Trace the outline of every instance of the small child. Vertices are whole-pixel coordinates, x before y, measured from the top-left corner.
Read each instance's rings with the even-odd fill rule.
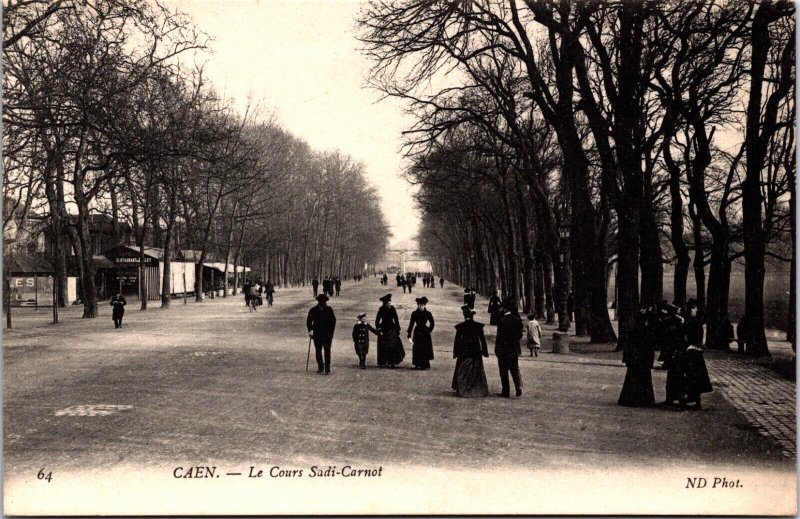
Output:
[[[357,318],[357,322],[353,328],[352,335],[355,351],[359,359],[359,366],[362,370],[366,368],[366,358],[369,348],[369,334],[370,332],[377,335],[377,330],[366,322],[366,313],[360,313]]]
[[[531,356],[538,356],[538,352],[541,346],[541,340],[542,332],[539,324],[534,315],[531,314],[527,316],[528,322],[526,323],[527,337],[527,346],[531,352]]]

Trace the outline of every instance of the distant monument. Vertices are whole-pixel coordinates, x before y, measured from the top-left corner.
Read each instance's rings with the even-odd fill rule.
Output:
[[[376,271],[381,272],[394,273],[399,272],[403,273],[408,272],[432,272],[430,261],[421,254],[417,240],[413,238],[395,243],[388,247],[384,256],[375,266]]]

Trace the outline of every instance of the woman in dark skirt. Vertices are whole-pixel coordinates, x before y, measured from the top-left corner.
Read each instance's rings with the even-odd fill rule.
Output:
[[[396,310],[391,304],[391,294],[387,294],[379,299],[383,304],[378,311],[375,321],[375,327],[378,331],[377,362],[378,366],[387,366],[393,368],[403,360],[405,354],[400,336],[400,328],[399,319]]]
[[[483,365],[482,357],[489,357],[486,339],[483,330],[484,324],[473,321],[474,311],[466,305],[461,308],[465,319],[465,321],[456,325],[453,355],[457,360],[452,382],[452,389],[456,391],[456,396],[469,398],[478,397],[485,397],[489,394],[487,381]]]
[[[415,369],[430,369],[430,360],[433,360],[434,356],[432,345],[431,333],[434,328],[434,319],[430,311],[425,308],[428,301],[426,297],[416,298],[418,308],[411,315],[407,333],[409,339],[412,339],[413,344],[412,353],[412,363]]]
[[[645,311],[641,311],[636,314],[634,332],[623,354],[623,361],[627,367],[626,375],[621,393],[618,400],[619,405],[634,407],[646,407],[653,406],[655,402],[652,380],[651,371],[655,356],[652,318]]]
[[[695,405],[689,409],[701,410],[701,394],[712,391],[712,386],[703,355],[703,325],[696,306],[692,306],[688,309],[690,314],[684,326],[684,338],[687,345],[686,349],[676,360],[676,366],[679,377],[676,392],[678,396],[680,408],[686,408],[686,404],[691,403]]]

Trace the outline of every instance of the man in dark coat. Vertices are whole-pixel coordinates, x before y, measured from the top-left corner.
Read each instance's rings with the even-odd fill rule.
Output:
[[[359,359],[359,366],[362,370],[366,368],[366,359],[369,349],[369,333],[378,334],[377,330],[370,325],[366,320],[366,313],[358,314],[357,322],[354,326],[352,332],[352,336],[356,353]]]
[[[312,280],[312,282],[313,294],[315,298],[318,296],[319,281],[315,276]]]
[[[335,329],[336,322],[336,318],[332,308],[327,306],[328,296],[323,293],[317,297],[318,305],[314,307],[309,311],[307,319],[307,328],[309,335],[313,339],[318,367],[317,373],[330,373],[331,355],[331,347]]]
[[[495,353],[497,357],[502,387],[502,391],[498,396],[510,398],[509,371],[514,382],[517,397],[522,395],[522,384],[518,362],[521,351],[520,343],[523,333],[523,325],[521,319],[516,313],[516,304],[512,299],[507,299],[501,304],[502,314],[498,323],[495,346]]]
[[[335,291],[335,295],[338,297],[340,294],[341,286],[342,282],[340,277],[337,276],[334,280]]]
[[[399,335],[401,329],[396,309],[391,304],[391,294],[387,294],[379,299],[383,304],[378,310],[375,321],[375,327],[378,332],[378,345],[377,360],[378,366],[386,366],[393,368],[403,360],[405,353]]]
[[[412,339],[413,346],[412,351],[412,363],[415,369],[430,369],[430,362],[434,357],[431,335],[435,325],[433,315],[425,308],[428,300],[425,296],[415,299],[419,307],[412,312],[407,332],[408,339]]]
[[[439,280],[440,284],[440,288],[444,288],[443,287],[445,280],[443,277],[440,277]]]
[[[488,312],[490,315],[490,325],[497,325],[499,316],[499,309],[501,304],[501,300],[496,290],[493,294],[489,299]]]
[[[118,293],[111,298],[110,304],[112,307],[112,319],[116,328],[121,328],[125,309],[126,302],[125,298],[120,294],[122,293]]]
[[[488,397],[488,385],[483,365],[482,357],[489,357],[486,338],[483,330],[484,325],[473,320],[474,311],[465,305],[461,308],[465,321],[455,326],[456,330],[453,352],[453,358],[457,359],[452,382],[452,389],[456,391],[456,396],[463,397]]]
[[[472,288],[466,288],[464,298],[464,303],[472,309],[474,309],[475,302],[476,298],[475,290]]]
[[[250,302],[250,295],[252,284],[248,278],[243,285],[242,288],[242,292],[244,296],[246,306],[249,306]]]

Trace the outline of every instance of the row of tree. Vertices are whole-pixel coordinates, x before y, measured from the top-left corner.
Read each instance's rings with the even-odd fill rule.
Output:
[[[360,14],[361,40],[373,61],[374,86],[389,95],[405,99],[417,122],[406,133],[410,180],[420,185],[418,203],[423,212],[422,246],[445,275],[489,292],[495,286],[545,318],[557,313],[562,330],[569,328],[568,295],[573,292],[576,333],[600,342],[616,339],[607,311],[609,278],[615,261],[620,350],[626,346],[637,310],[663,300],[664,262],[675,264],[673,299],[679,305],[687,300],[687,279],[693,261],[698,299],[706,317],[709,347],[727,347],[726,325],[732,265],[740,257],[745,262],[745,300],[749,354],[768,353],[763,320],[765,263],[770,257],[792,262],[789,330],[794,328],[795,19],[792,1],[727,2],[714,0],[476,0],[435,3],[413,0],[406,2],[373,2]]]
[[[366,182],[363,165],[339,153],[317,152],[254,108],[237,110],[231,101],[221,99],[203,76],[202,66],[195,65],[205,52],[208,37],[183,16],[151,0],[10,0],[4,8],[4,105],[3,109],[4,231],[12,225],[20,239],[39,222],[51,240],[55,276],[63,306],[71,255],[75,256],[85,317],[97,316],[97,296],[91,215],[108,214],[120,241],[128,225],[144,262],[145,246],[163,250],[162,307],[170,306],[170,262],[179,250],[193,250],[196,272],[195,298],[202,300],[203,263],[213,259],[225,262],[225,271],[247,263],[257,276],[285,286],[304,282],[321,273],[351,276],[362,271],[365,262],[373,262],[385,251],[386,225],[374,190]],[[148,296],[143,292],[140,305],[146,310]]]

